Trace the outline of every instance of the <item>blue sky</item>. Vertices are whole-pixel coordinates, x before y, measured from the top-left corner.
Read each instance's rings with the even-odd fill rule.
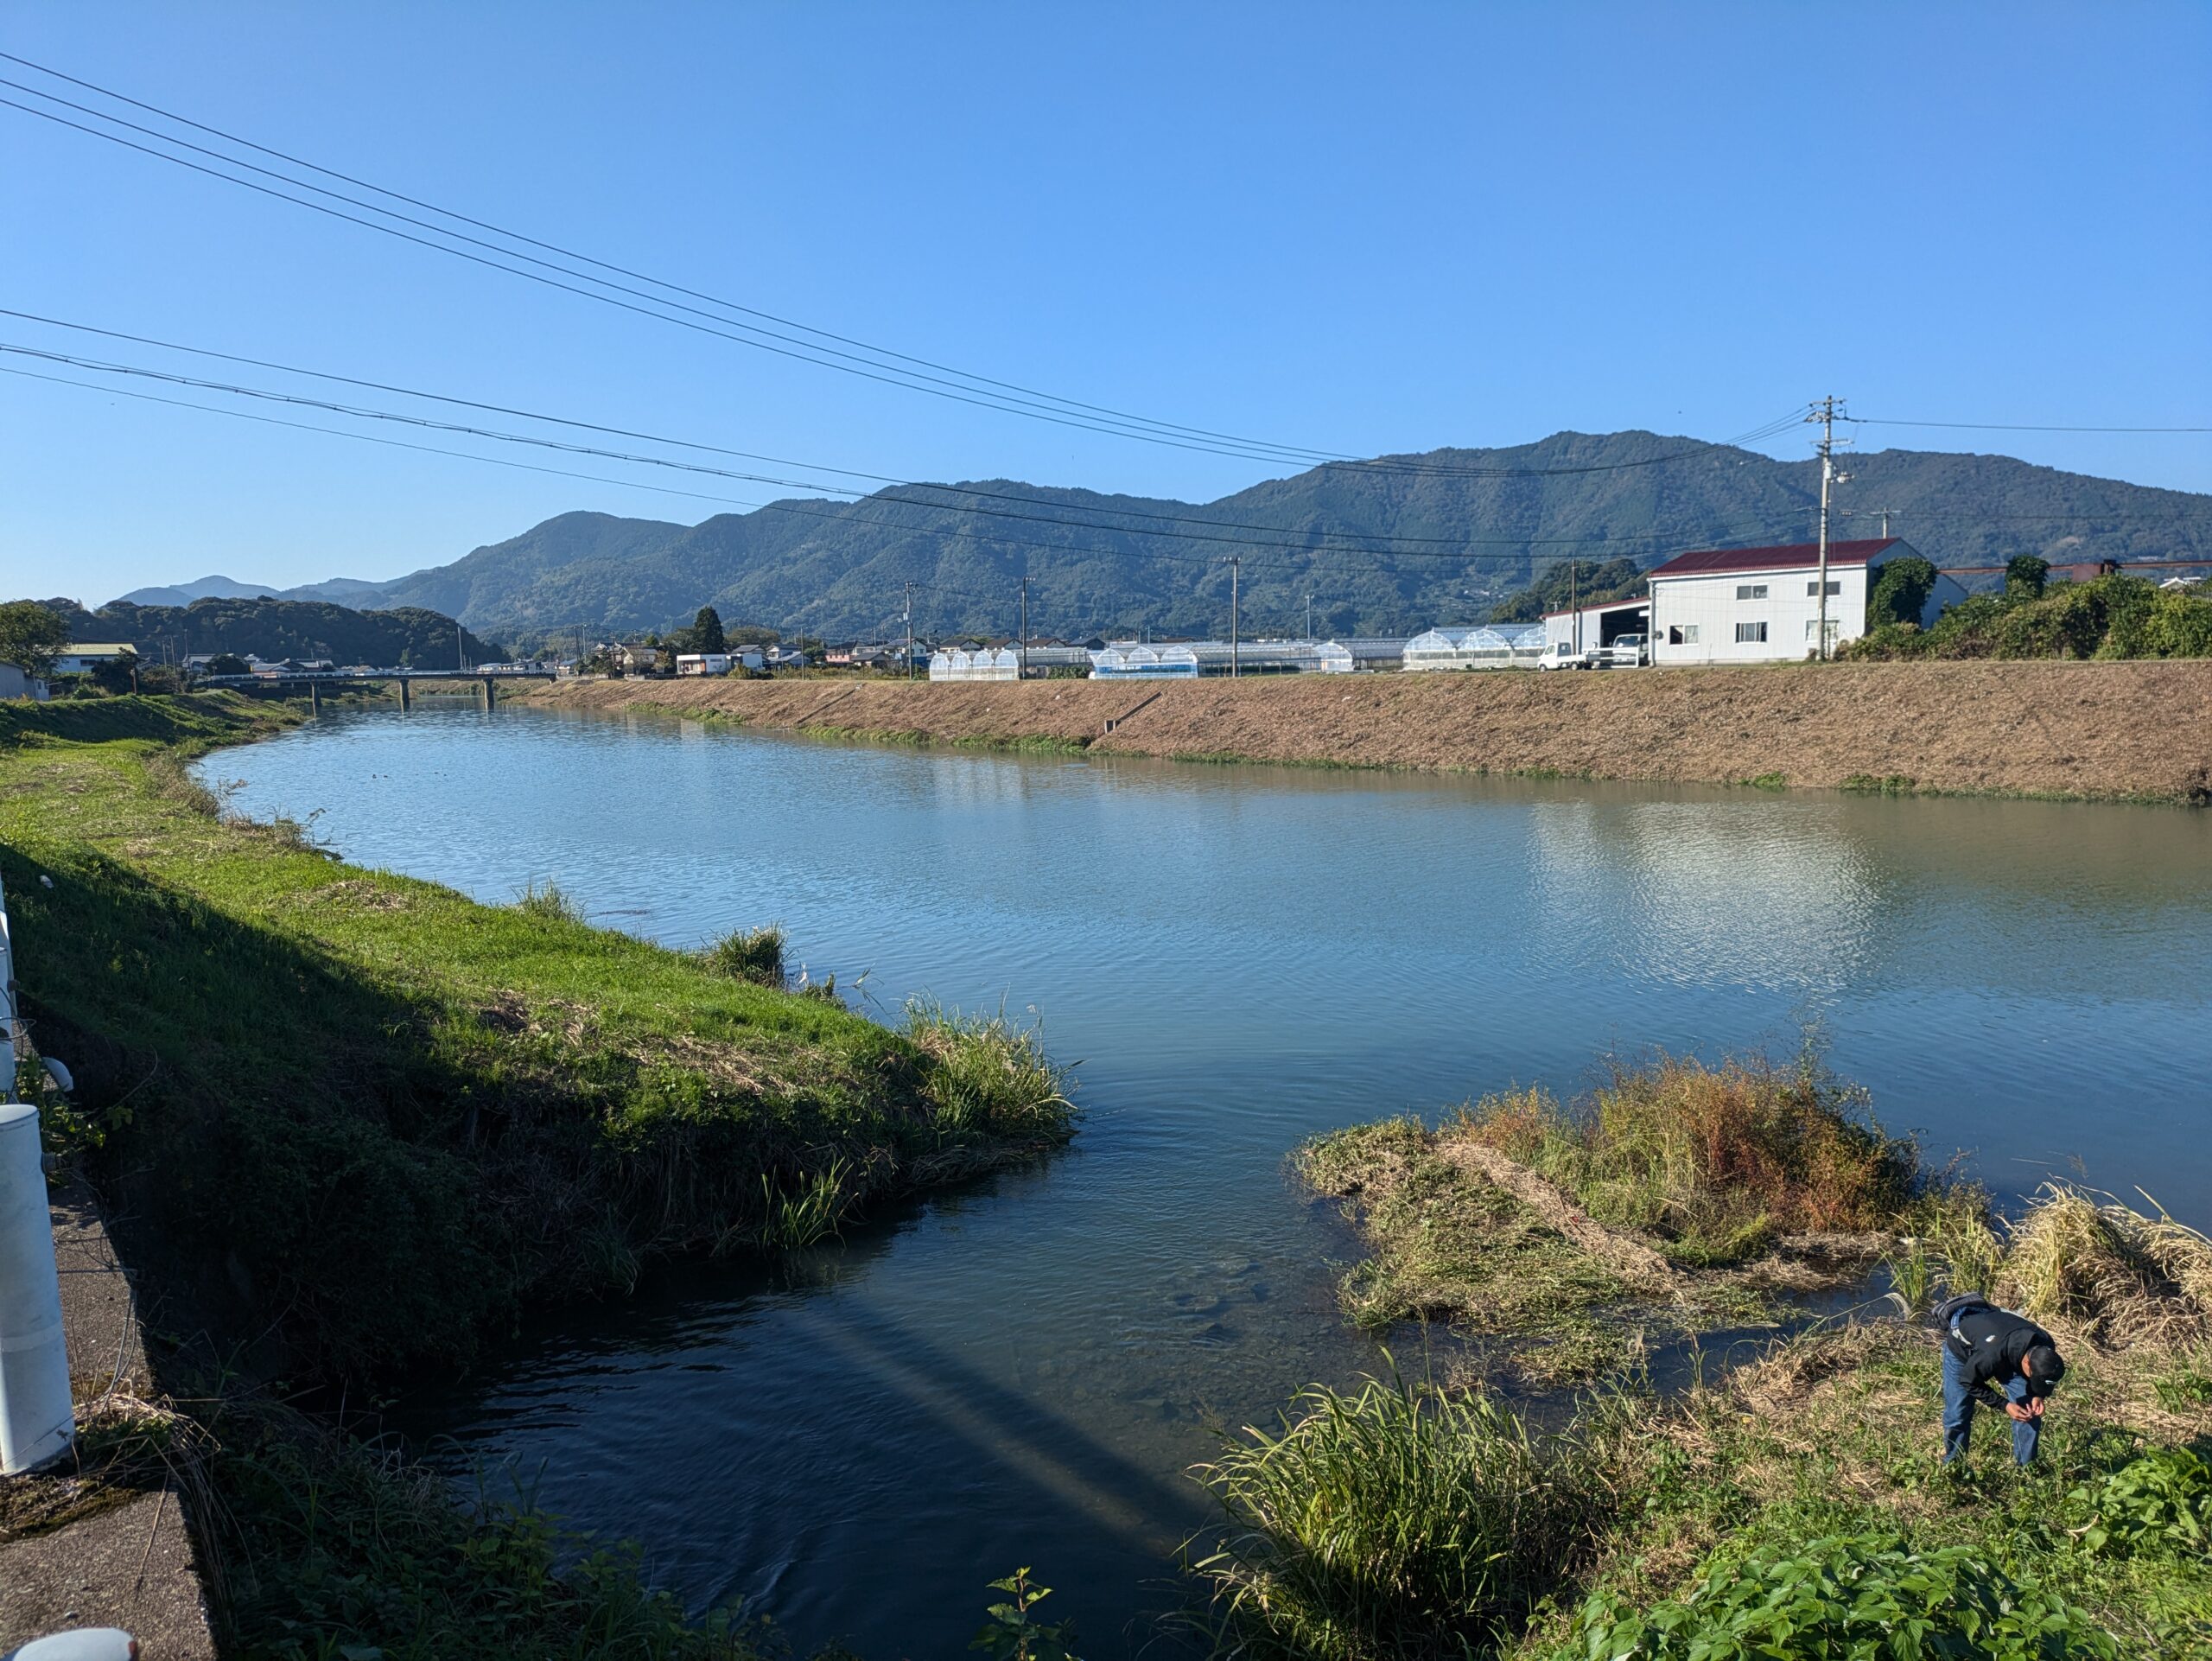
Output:
[[[767,310],[1029,385],[1192,424],[1354,454],[1525,442],[1560,429],[1733,436],[1831,391],[1864,416],[2111,425],[2212,424],[2212,6],[1496,5],[130,5],[16,0],[0,21],[0,48],[365,178]],[[1012,478],[1204,500],[1287,469],[1055,427],[879,385],[669,328],[454,262],[0,108],[0,306],[152,336],[900,477]],[[578,506],[695,521],[713,504],[364,445],[0,375],[0,589],[84,598],[215,571],[272,583],[398,575]],[[2202,436],[1890,431],[1866,442],[1990,451],[2148,483],[2212,491],[2212,441]],[[189,368],[179,360],[0,318],[0,340]],[[1764,448],[1805,455],[1796,431]]]

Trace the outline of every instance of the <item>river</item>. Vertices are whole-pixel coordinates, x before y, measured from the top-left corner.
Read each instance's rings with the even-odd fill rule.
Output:
[[[1310,1132],[1397,1111],[1434,1111],[1518,1080],[1577,1091],[1609,1053],[1795,1051],[1816,1028],[1834,1068],[1872,1089],[1878,1115],[2012,1197],[2064,1174],[2130,1193],[2139,1182],[2185,1220],[2212,1219],[2212,814],[2190,810],[1480,780],[905,750],[737,733],[668,718],[418,708],[340,716],[204,764],[248,813],[289,813],[349,860],[439,880],[494,904],[551,878],[599,921],[680,946],[773,920],[789,929],[791,958],[890,1018],[911,996],[1039,1019],[1051,1052],[1077,1066],[1082,1133],[1065,1155],[876,1220],[842,1240],[768,1264],[687,1263],[653,1276],[637,1297],[542,1319],[474,1376],[410,1404],[404,1422],[452,1469],[517,1481],[579,1525],[641,1542],[654,1575],[694,1606],[741,1595],[810,1645],[840,1638],[873,1658],[963,1653],[994,1576],[1032,1564],[1095,1658],[1133,1653],[1177,1598],[1176,1548],[1211,1514],[1185,1469],[1216,1448],[1220,1427],[1266,1422],[1308,1379],[1346,1383],[1388,1362],[1337,1314],[1331,1279],[1352,1247],[1339,1222],[1285,1181],[1284,1155]],[[1391,1340],[1399,1367],[1424,1365],[1420,1333]]]

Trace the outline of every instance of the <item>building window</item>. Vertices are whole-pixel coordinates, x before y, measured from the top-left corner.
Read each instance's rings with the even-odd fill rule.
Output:
[[[1831,618],[1827,621],[1827,639],[1830,644],[1835,643],[1840,620]],[[1808,619],[1804,625],[1804,637],[1809,640],[1814,638],[1819,627],[1818,619]]]
[[[1700,636],[1700,625],[1679,625],[1671,627],[1669,632],[1669,645],[1693,645],[1698,643]]]
[[[1735,639],[1738,643],[1765,643],[1768,639],[1768,624],[1764,621],[1753,622],[1738,622],[1735,627]]]
[[[1769,589],[1767,583],[1755,584],[1738,584],[1736,590],[1736,597],[1738,601],[1764,600],[1769,597]]]
[[[1837,595],[1840,594],[1841,586],[1840,580],[1830,579],[1826,585],[1826,590],[1828,595]],[[1807,595],[1810,597],[1816,596],[1820,593],[1821,585],[1817,578],[1808,582],[1806,590]]]

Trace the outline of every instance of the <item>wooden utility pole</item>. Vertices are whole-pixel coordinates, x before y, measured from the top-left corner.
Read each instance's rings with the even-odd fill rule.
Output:
[[[912,613],[912,597],[913,584],[910,582],[905,585],[905,614],[906,644],[906,678],[913,678],[914,646]]]
[[[1019,663],[1019,673],[1021,678],[1027,679],[1028,665],[1027,657],[1029,632],[1028,622],[1027,591],[1029,579],[1025,575],[1020,580],[1020,644]]]

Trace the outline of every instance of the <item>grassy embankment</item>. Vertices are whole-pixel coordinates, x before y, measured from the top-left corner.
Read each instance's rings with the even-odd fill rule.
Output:
[[[1370,1321],[1418,1312],[1465,1324],[1534,1356],[1540,1377],[1632,1360],[1640,1339],[1741,1318],[1739,1298],[1847,1276],[1881,1246],[1899,1304],[1918,1312],[1950,1289],[1985,1290],[2050,1327],[2072,1365],[2049,1416],[2039,1466],[2016,1473],[2001,1426],[1984,1423],[1967,1467],[1941,1470],[1936,1335],[1900,1314],[1827,1322],[1771,1343],[1761,1359],[1663,1399],[1643,1386],[1632,1364],[1590,1389],[1564,1429],[1535,1430],[1484,1388],[1377,1384],[1356,1395],[1307,1391],[1275,1434],[1246,1433],[1205,1473],[1226,1504],[1230,1531],[1198,1565],[1225,1643],[1244,1655],[1342,1658],[1506,1655],[1523,1661],[1825,1656],[2023,1658],[2212,1653],[2212,1243],[2163,1218],[2054,1190],[2011,1225],[1991,1217],[1978,1193],[1928,1173],[1845,1091],[1808,1071],[1666,1061],[1615,1077],[1573,1109],[1532,1092],[1484,1100],[1438,1131],[1399,1120],[1325,1136],[1300,1152],[1307,1181],[1351,1200],[1374,1255],[1345,1279],[1347,1308]]]
[[[157,1300],[154,1327],[201,1335],[170,1353],[167,1371],[209,1402],[101,1439],[144,1465],[150,1442],[196,1450],[197,1518],[229,1647],[244,1655],[327,1655],[344,1643],[397,1655],[749,1654],[724,1626],[690,1631],[619,1562],[554,1573],[567,1547],[541,1518],[511,1511],[464,1522],[435,1483],[234,1385],[243,1378],[380,1384],[465,1363],[531,1302],[626,1290],[656,1254],[800,1244],[887,1198],[1028,1157],[1066,1140],[1072,1112],[1033,1034],[924,1010],[892,1032],[827,999],[784,990],[773,943],[755,939],[694,958],[583,925],[553,890],[490,908],[435,885],[347,867],[312,847],[297,825],[238,824],[183,768],[193,750],[254,737],[297,718],[278,707],[215,696],[0,708],[0,844],[26,1012],[39,1046],[71,1063],[79,1085],[68,1126],[90,1170],[128,1219],[122,1239]]]
[[[1722,666],[1582,675],[1495,672],[1259,678],[1145,684],[1081,681],[995,684],[690,679],[560,683],[532,690],[528,702],[551,709],[659,713],[746,728],[916,746],[1062,751],[1104,755],[1554,779],[1614,780],[2203,805],[2212,799],[2212,748],[2176,738],[2212,722],[2212,660],[2145,662],[1879,663]]]

